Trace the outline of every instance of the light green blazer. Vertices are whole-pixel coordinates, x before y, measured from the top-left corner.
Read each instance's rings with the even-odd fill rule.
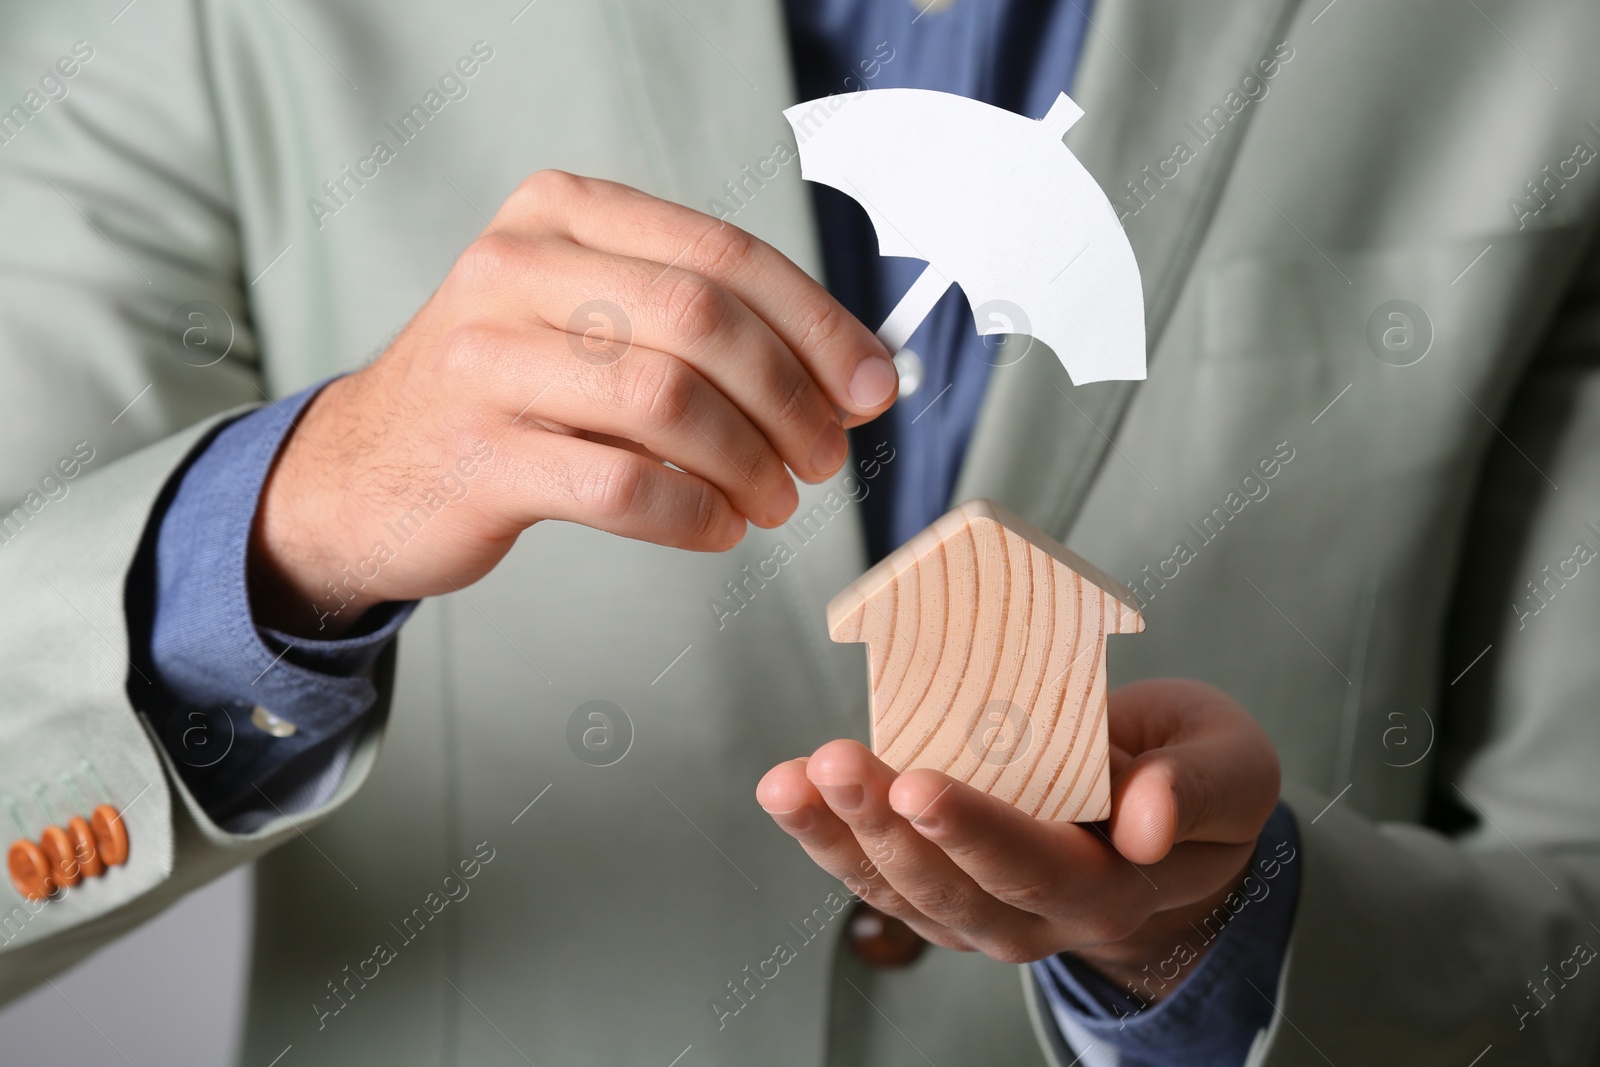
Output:
[[[357,366],[383,349],[522,177],[547,166],[608,177],[705,209],[714,198],[813,273],[820,263],[807,192],[792,164],[731,202],[726,188],[791,140],[779,111],[794,99],[777,0],[554,0],[413,4],[140,0],[137,4],[15,5],[5,13],[0,158],[0,499],[23,507],[0,550],[0,787],[35,833],[47,820],[32,796],[90,759],[131,829],[130,863],[33,913],[12,897],[1,920],[0,990],[25,990],[234,864],[261,857],[246,1063],[264,1064],[292,1043],[293,1064],[590,1063],[691,1064],[1068,1064],[1073,1060],[1018,969],[940,949],[904,972],[866,971],[840,945],[840,891],[753,803],[753,785],[770,765],[866,728],[863,650],[827,641],[823,603],[865,565],[860,508],[839,484],[803,493],[810,531],[755,531],[727,555],[684,554],[556,523],[541,524],[478,586],[426,603],[404,632],[378,714],[331,803],[242,837],[222,832],[197,808],[129,702],[124,580],[152,507],[174,468],[220,415]],[[1067,142],[1120,207],[1146,286],[1150,379],[1075,388],[1047,352],[996,370],[955,496],[996,498],[1138,589],[1149,630],[1111,647],[1117,678],[1186,674],[1220,685],[1248,705],[1277,741],[1302,837],[1303,880],[1290,957],[1253,1064],[1427,1064],[1592,1062],[1600,1019],[1600,974],[1557,979],[1600,915],[1600,572],[1576,546],[1600,549],[1600,271],[1591,253],[1600,179],[1600,8],[1584,2],[1099,0],[1073,95],[1086,111]],[[592,699],[617,703],[633,721],[632,750],[610,768],[581,762],[566,740],[573,709]],[[197,299],[225,309],[235,336],[225,360],[202,368],[175,357],[168,320]],[[727,586],[782,539],[795,557],[730,615]],[[63,494],[38,484],[81,441],[94,453]],[[467,897],[444,900],[446,874],[478,861]],[[747,982],[781,942],[792,950],[775,979]],[[1415,304],[1409,348],[1392,300]]]

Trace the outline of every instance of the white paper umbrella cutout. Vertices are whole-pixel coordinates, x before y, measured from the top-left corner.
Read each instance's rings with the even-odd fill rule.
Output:
[[[965,97],[929,90],[885,88],[831,96],[796,105],[783,112],[796,133],[803,178],[838,188],[865,208],[877,233],[880,254],[925,260],[929,265],[877,331],[891,353],[899,350],[953,281],[961,285],[973,309],[980,334],[1025,333],[1051,346],[1076,385],[1111,379],[1142,380],[1146,375],[1143,296],[1137,262],[1105,192],[1061,140],[1083,111],[1063,92],[1043,119],[1035,120]]]

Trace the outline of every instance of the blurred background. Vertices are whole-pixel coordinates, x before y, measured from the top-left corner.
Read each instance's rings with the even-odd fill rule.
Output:
[[[45,984],[0,1009],[0,1064],[34,1067],[212,1067],[235,1062],[245,1001],[247,952],[250,936],[253,866],[242,867],[200,889],[149,922]]]

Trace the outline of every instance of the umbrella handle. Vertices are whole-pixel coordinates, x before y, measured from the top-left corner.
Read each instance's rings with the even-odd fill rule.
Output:
[[[876,333],[891,355],[898,353],[952,283],[930,264],[925,269],[897,304]]]

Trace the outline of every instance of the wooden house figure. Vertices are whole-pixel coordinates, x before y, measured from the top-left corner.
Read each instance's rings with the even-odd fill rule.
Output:
[[[1085,822],[1106,819],[1110,811],[1106,636],[1143,631],[1145,623],[1128,589],[1002,506],[984,499],[962,503],[869,570],[828,604],[828,628],[834,641],[868,644],[872,752],[898,771],[927,766],[989,793],[1040,819]]]

